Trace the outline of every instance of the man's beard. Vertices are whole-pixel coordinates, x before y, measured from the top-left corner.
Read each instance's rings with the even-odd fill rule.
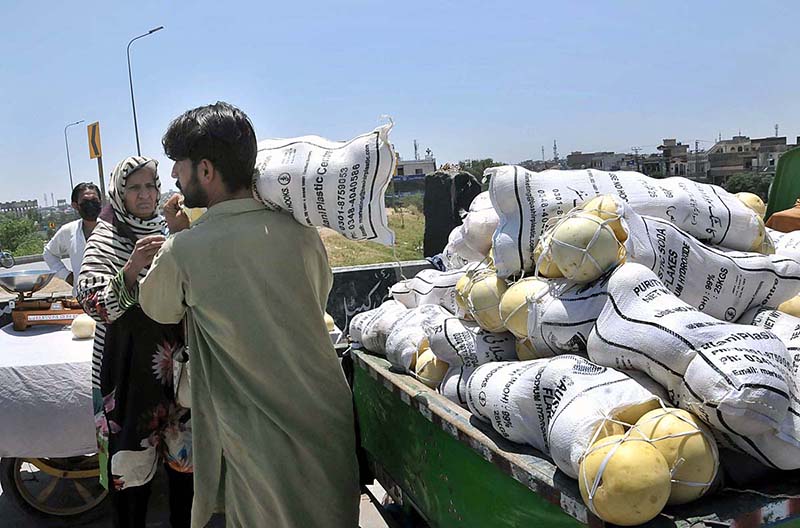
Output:
[[[185,189],[180,185],[180,181],[178,181],[176,185],[181,191],[184,197],[184,206],[189,208],[206,207],[208,206],[208,197],[207,193],[200,185],[198,175],[198,165],[193,165],[191,177]]]

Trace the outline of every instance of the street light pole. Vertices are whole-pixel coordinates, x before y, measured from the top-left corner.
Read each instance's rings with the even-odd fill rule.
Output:
[[[129,75],[129,80],[134,123],[137,149],[137,154],[141,155],[140,145],[138,133],[138,125],[137,121],[132,78],[130,55],[130,48],[132,43],[137,40],[160,30],[164,27],[159,25],[159,27],[152,29],[146,33],[133,38],[129,42],[127,46],[127,60]]]
[[[64,128],[64,135],[68,165],[69,174],[70,182],[70,193],[74,187],[71,169],[71,165],[69,149],[67,133],[67,129],[72,126],[74,126],[84,122],[84,120],[80,120],[66,125]]]

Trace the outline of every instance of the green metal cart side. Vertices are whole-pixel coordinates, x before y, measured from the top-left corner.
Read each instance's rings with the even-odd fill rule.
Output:
[[[396,502],[413,509],[433,528],[539,527],[606,526],[604,522],[590,512],[581,499],[577,483],[558,470],[550,460],[534,449],[506,441],[466,411],[411,377],[392,372],[386,360],[363,351],[353,350],[353,388],[361,445],[374,475]],[[800,478],[797,472],[786,472],[786,480],[754,492],[723,491],[690,505],[668,509],[646,526],[690,528],[732,526],[743,528],[779,525],[783,528],[800,527],[800,498]]]

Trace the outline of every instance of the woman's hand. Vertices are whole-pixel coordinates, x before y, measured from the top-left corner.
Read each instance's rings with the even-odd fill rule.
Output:
[[[182,196],[176,193],[175,195],[171,196],[164,206],[164,216],[168,227],[171,234],[187,229],[190,225],[190,220],[181,206]]]
[[[126,288],[132,289],[141,270],[151,264],[157,251],[160,249],[166,239],[161,235],[150,235],[137,240],[133,252],[123,268],[123,272]]]

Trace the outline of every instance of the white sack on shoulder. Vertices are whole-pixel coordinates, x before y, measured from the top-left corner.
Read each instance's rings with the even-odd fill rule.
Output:
[[[741,435],[761,434],[779,426],[786,417],[789,406],[790,359],[784,344],[772,333],[756,327],[723,322],[698,311],[673,295],[650,269],[638,264],[626,263],[618,268],[609,279],[607,302],[590,335],[587,347],[590,359],[601,365],[643,371],[667,389],[675,400],[679,391],[684,390],[719,416],[726,432]],[[704,417],[695,404],[682,407]]]
[[[567,212],[587,200],[602,194],[617,195],[639,213],[669,220],[698,239],[737,250],[751,250],[762,230],[757,215],[733,195],[716,186],[699,183],[676,177],[657,180],[635,172],[604,172],[591,169],[566,171],[550,170],[536,173],[517,166],[503,166],[487,169],[486,174],[491,176],[490,193],[492,202],[500,219],[493,241],[495,261],[499,276],[506,277],[522,270],[532,271],[534,267],[533,250],[548,221]]]
[[[396,162],[394,150],[387,137],[393,124],[386,124],[346,142],[332,141],[316,136],[308,136],[286,139],[272,139],[259,142],[253,191],[254,197],[271,209],[289,213],[302,225],[331,228],[351,240],[372,241],[391,246],[394,242],[394,233],[389,229],[385,206],[385,191],[393,175]]]

